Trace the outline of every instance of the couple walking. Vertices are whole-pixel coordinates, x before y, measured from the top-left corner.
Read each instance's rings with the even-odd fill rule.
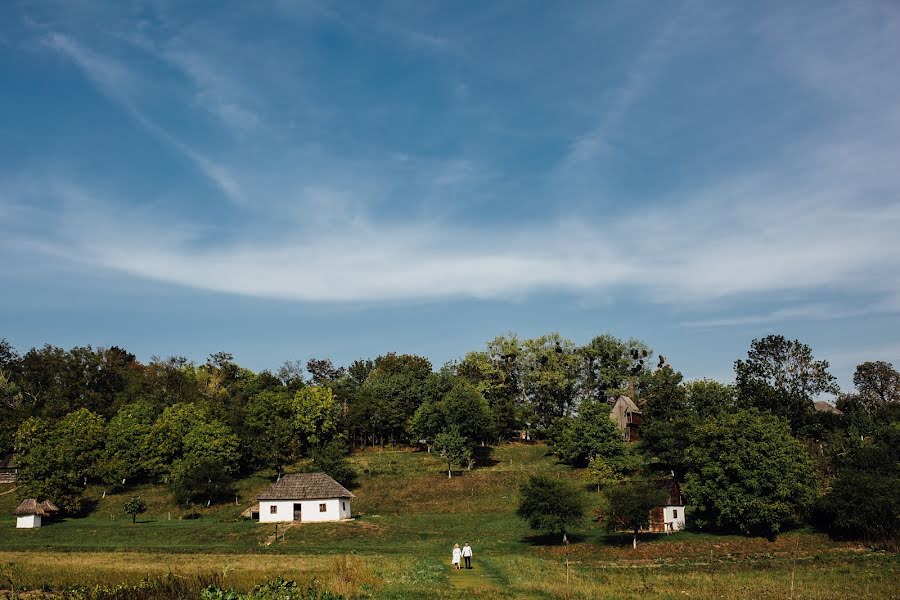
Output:
[[[461,569],[460,558],[464,559],[466,569],[471,569],[471,560],[473,553],[471,547],[466,542],[461,550],[458,544],[454,544],[452,555],[452,565],[454,565],[457,570]]]

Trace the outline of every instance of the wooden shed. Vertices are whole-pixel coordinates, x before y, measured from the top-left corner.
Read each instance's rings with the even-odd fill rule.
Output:
[[[8,456],[0,459],[0,484],[10,484],[16,482],[18,473],[18,464],[13,456]]]

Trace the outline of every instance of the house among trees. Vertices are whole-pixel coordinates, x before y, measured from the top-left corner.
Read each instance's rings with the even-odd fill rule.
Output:
[[[670,533],[683,530],[686,524],[685,513],[685,507],[679,484],[676,480],[662,480],[657,483],[667,494],[666,505],[652,509],[650,517],[649,526],[650,532],[663,533]]]
[[[18,465],[15,459],[11,455],[4,458],[0,458],[0,484],[8,484],[16,482],[18,471]]]
[[[326,474],[321,472],[290,474],[285,476],[257,496],[259,503],[259,522],[314,522],[337,521],[351,518],[351,500],[356,496]]]
[[[638,429],[641,423],[641,412],[632,399],[620,394],[613,404],[610,413],[610,417],[623,432],[625,441],[638,441],[640,437]]]
[[[843,414],[843,412],[831,404],[825,401],[816,401],[812,404],[814,405],[814,409],[818,412],[830,413],[839,415]]]
[[[17,519],[17,528],[38,528],[42,526],[42,517],[49,517],[60,509],[52,503],[46,500],[39,502],[33,498],[23,500],[17,508],[15,512]]]

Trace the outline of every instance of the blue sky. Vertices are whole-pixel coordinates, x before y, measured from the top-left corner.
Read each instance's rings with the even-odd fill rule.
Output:
[[[35,345],[122,345],[143,359],[180,353],[198,361],[222,349],[250,368],[274,368],[283,361],[328,355],[340,363],[393,350],[425,354],[439,365],[509,330],[528,337],[555,330],[581,344],[602,332],[643,339],[689,377],[729,378],[752,338],[775,332],[802,339],[828,360],[846,388],[855,363],[876,359],[900,363],[900,10],[895,2],[348,2],[185,2],[12,1],[0,4],[0,334],[22,350]]]

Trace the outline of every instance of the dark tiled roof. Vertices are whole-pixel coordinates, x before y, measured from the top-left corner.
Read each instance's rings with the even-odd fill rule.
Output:
[[[341,498],[355,498],[353,494],[326,474],[321,473],[302,473],[285,475],[281,480],[275,483],[257,496],[257,500],[295,500]]]

